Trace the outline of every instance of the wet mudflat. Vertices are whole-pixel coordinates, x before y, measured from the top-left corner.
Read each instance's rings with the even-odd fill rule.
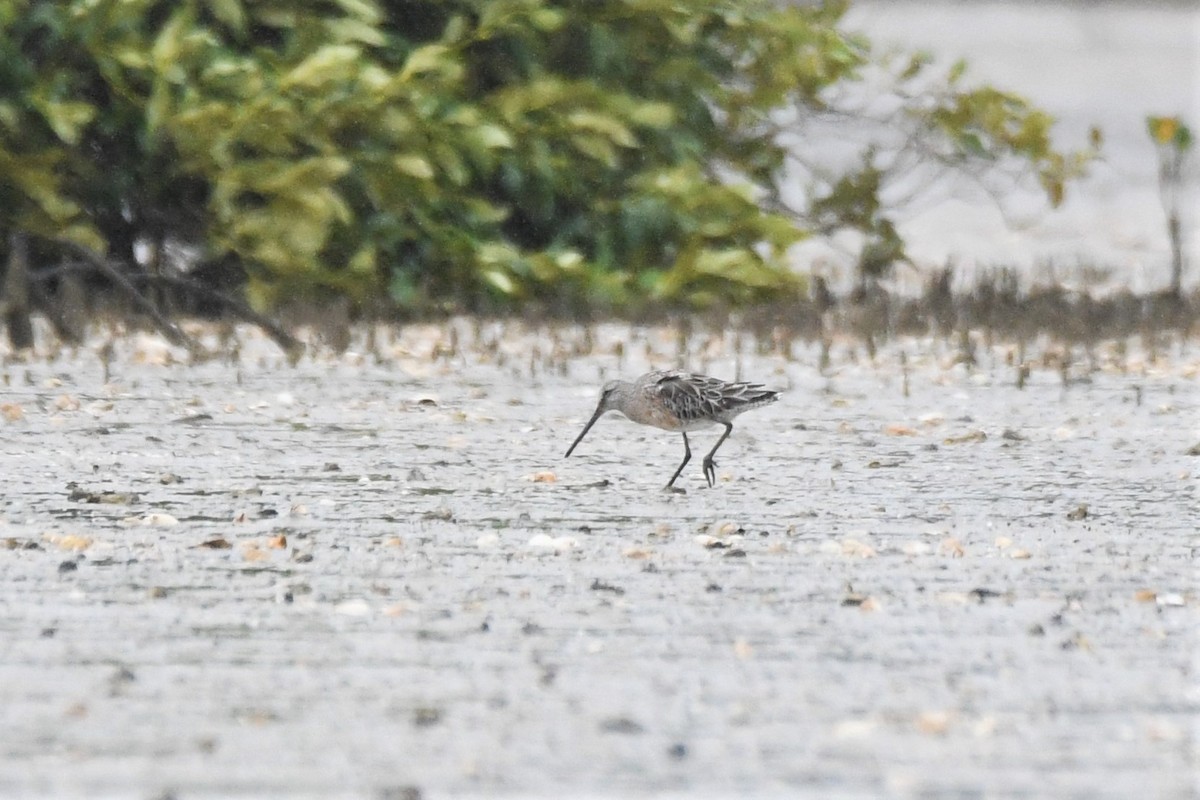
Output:
[[[823,372],[817,346],[796,342],[789,354],[747,338],[698,334],[681,346],[672,331],[605,326],[586,332],[460,322],[359,335],[348,354],[307,356],[294,368],[251,331],[240,331],[238,356],[193,364],[149,336],[116,339],[106,379],[96,346],[5,363],[0,401],[0,637],[0,796],[198,797],[236,796],[429,798],[470,796],[925,797],[1193,797],[1196,790],[1197,494],[1200,400],[1195,343],[1096,348],[1090,358],[1044,344],[1022,389],[1008,347],[979,345],[971,368],[945,342],[901,340],[869,359],[854,342],[835,343]],[[604,379],[680,365],[787,390],[778,404],[743,415],[718,456],[717,488],[705,488],[699,459],[720,431],[696,433],[681,495],[660,490],[683,454],[679,436],[605,416],[569,461],[560,456],[590,414]]]

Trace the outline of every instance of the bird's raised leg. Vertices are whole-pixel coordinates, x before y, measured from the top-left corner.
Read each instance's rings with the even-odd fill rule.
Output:
[[[730,434],[732,430],[732,423],[722,423],[726,426],[724,433],[705,457],[703,463],[703,469],[706,480],[710,488],[715,485],[715,463],[712,458],[717,450]]]
[[[677,469],[667,484],[665,489],[671,490],[675,481],[681,473],[684,467],[689,461],[691,457],[691,452],[686,432],[682,433],[685,449],[685,456]]]

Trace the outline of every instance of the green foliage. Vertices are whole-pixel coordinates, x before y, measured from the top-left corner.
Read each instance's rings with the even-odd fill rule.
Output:
[[[955,143],[961,155],[977,158],[994,158],[1000,155],[1014,155],[1021,158],[1034,169],[1051,203],[1056,206],[1063,201],[1066,181],[1080,175],[1091,156],[1087,152],[1066,156],[1054,150],[1050,135],[1053,117],[1032,107],[1023,97],[989,87],[951,93],[931,111],[930,118],[943,134]]]
[[[9,0],[0,17],[0,226],[87,246],[134,265],[137,241],[193,244],[206,260],[228,260],[246,270],[248,296],[257,307],[331,292],[406,307],[504,308],[533,303],[561,308],[624,308],[643,303],[696,306],[746,304],[803,288],[784,256],[810,229],[791,214],[768,210],[786,158],[774,119],[781,108],[823,111],[830,88],[855,82],[869,57],[865,43],[838,31],[843,5],[788,6],[765,0],[328,0]],[[1034,165],[1054,201],[1074,163],[1050,148],[1050,119],[1011,95],[985,89],[945,92],[933,108],[912,104],[928,128],[941,130],[973,159],[1013,153]],[[900,254],[903,245],[877,207],[877,188],[865,172],[838,185],[815,212],[862,229]]]
[[[1155,144],[1183,154],[1191,148],[1193,142],[1193,138],[1190,128],[1178,117],[1148,116],[1147,121],[1147,127],[1150,135]]]

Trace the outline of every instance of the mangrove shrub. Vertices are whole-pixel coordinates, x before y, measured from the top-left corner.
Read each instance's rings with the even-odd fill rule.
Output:
[[[867,42],[839,28],[845,4],[788,5],[762,0],[170,0],[8,0],[0,13],[0,234],[27,233],[43,267],[82,246],[134,273],[176,268],[203,277],[216,267],[237,273],[252,304],[265,309],[285,300],[335,296],[392,307],[623,309],[645,305],[743,305],[801,290],[801,279],[786,261],[787,248],[808,234],[841,226],[861,229],[886,263],[902,256],[902,244],[880,206],[871,164],[830,180],[798,208],[777,202],[786,154],[779,119],[830,113],[838,90],[860,82],[873,60]],[[1029,167],[1055,202],[1080,160],[1052,149],[1049,117],[1016,96],[991,88],[963,88],[954,74],[915,93],[898,93],[905,118],[948,158],[981,163],[1016,158]],[[929,62],[915,57],[898,81],[933,75]]]

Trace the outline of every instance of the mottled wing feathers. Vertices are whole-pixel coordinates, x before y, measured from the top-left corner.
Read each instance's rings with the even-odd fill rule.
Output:
[[[778,393],[761,385],[742,382],[726,382],[718,379],[677,370],[651,372],[643,378],[646,391],[657,395],[658,400],[684,423],[705,420],[726,422],[742,412],[773,402],[777,399]]]

